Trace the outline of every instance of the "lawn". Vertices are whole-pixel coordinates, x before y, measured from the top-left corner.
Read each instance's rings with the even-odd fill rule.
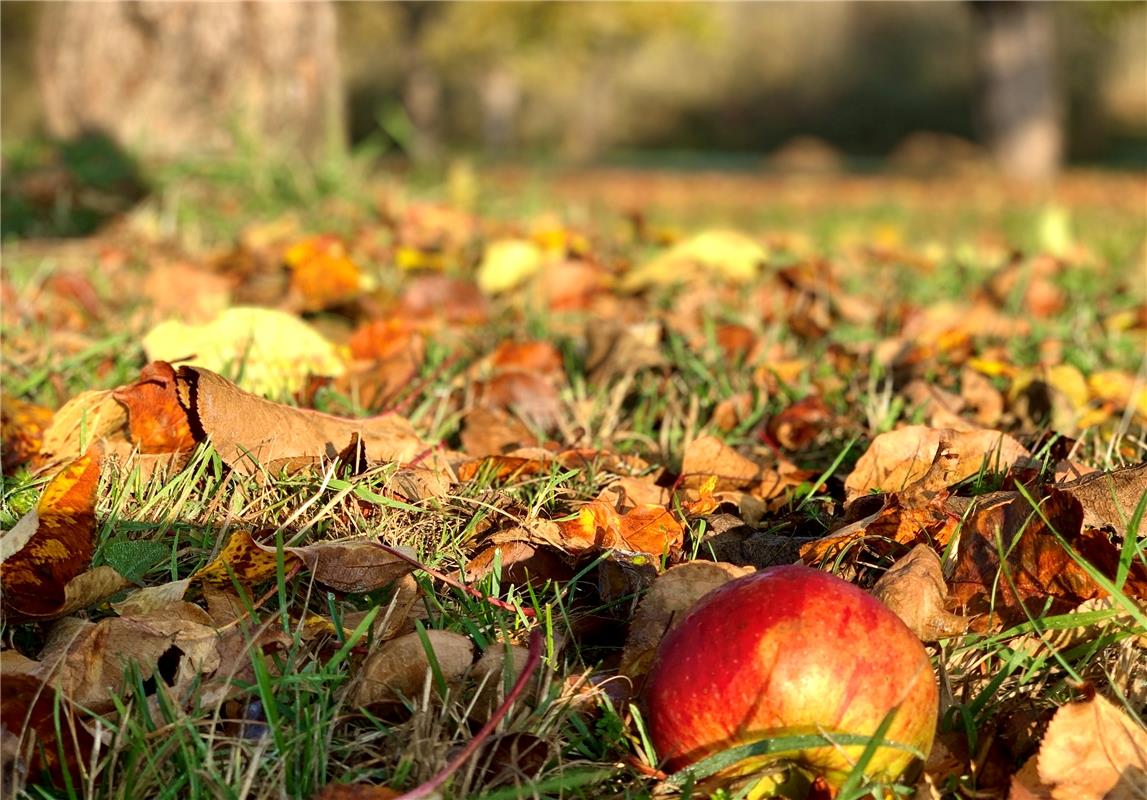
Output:
[[[298,798],[751,796],[1054,797],[1132,797],[1145,749],[1147,557],[1139,524],[1147,507],[1147,185],[1142,174],[1071,172],[1051,190],[1007,188],[986,175],[780,175],[757,171],[535,170],[455,164],[445,176],[374,171],[355,159],[314,168],[247,161],[167,165],[146,177],[29,151],[7,164],[2,286],[3,376],[3,779],[6,794],[34,798]],[[762,730],[726,744],[780,753],[752,777],[732,777],[718,760],[669,774],[643,692],[658,642],[704,591],[741,575],[793,562],[829,572],[885,600],[924,646],[940,693],[934,745],[903,775],[879,774],[880,731]],[[826,784],[794,751],[839,746],[850,768]],[[887,644],[864,636],[833,648],[860,657]]]

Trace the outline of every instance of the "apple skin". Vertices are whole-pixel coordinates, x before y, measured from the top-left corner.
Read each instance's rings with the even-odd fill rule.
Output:
[[[927,754],[932,744],[938,713],[938,688],[925,647],[894,613],[860,588],[829,574],[807,567],[795,565],[769,568],[730,582],[705,595],[661,641],[642,696],[651,739],[671,773],[727,748],[770,737],[832,731],[862,735],[872,735],[893,707],[900,706],[885,739],[914,746]],[[782,757],[823,778],[832,786],[839,785],[863,750],[863,746],[827,747],[754,759],[724,771],[723,776],[747,775]],[[896,748],[879,748],[866,770],[870,777],[894,780],[914,760],[911,754]]]

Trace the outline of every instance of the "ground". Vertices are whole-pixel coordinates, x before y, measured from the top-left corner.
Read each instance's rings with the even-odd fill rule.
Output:
[[[1147,429],[1147,235],[1142,174],[1068,173],[1053,189],[1004,187],[987,175],[784,174],[712,171],[475,169],[461,161],[443,177],[376,172],[356,160],[324,165],[174,164],[150,172],[31,153],[7,182],[3,288],[4,529],[39,511],[4,538],[5,786],[31,797],[391,797],[434,778],[454,756],[466,756],[437,791],[444,797],[645,796],[693,784],[658,771],[639,691],[661,636],[705,589],[743,573],[798,561],[876,590],[924,643],[939,683],[941,713],[931,758],[883,790],[925,797],[1005,797],[1019,785],[1087,796],[1052,772],[1058,717],[1108,698],[1123,721],[1143,712],[1147,681],[1142,660]],[[841,798],[877,791],[860,756]],[[534,676],[500,715],[494,712],[524,668]],[[711,780],[688,790],[737,796],[744,786]],[[790,797],[808,797],[808,781],[786,784]]]

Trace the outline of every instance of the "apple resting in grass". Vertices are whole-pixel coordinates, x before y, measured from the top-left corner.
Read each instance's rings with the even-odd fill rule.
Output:
[[[917,637],[883,604],[853,584],[815,569],[796,565],[775,567],[731,581],[703,597],[660,643],[643,695],[651,740],[671,773],[723,750],[763,739],[822,732],[872,736],[891,709],[899,707],[883,739],[911,746],[927,754],[932,744],[938,713],[938,688],[926,651]],[[751,759],[720,773],[727,777],[752,774],[773,761],[784,759],[838,787],[863,751],[863,744],[843,747],[821,747]],[[881,746],[864,771],[871,777],[893,780],[914,760],[911,754],[901,749]]]

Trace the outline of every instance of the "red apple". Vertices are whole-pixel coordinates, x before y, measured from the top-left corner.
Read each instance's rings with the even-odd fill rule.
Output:
[[[938,713],[938,688],[927,653],[918,638],[886,606],[856,586],[824,572],[797,565],[774,567],[732,581],[705,595],[660,643],[644,692],[645,713],[652,740],[668,771],[676,771],[724,749],[772,737],[832,732],[871,736],[894,707],[898,709],[883,739],[930,751]],[[724,776],[752,774],[768,762],[783,758],[826,780],[830,786],[839,785],[863,751],[863,744],[841,747],[826,746],[751,759],[722,772]],[[914,757],[903,749],[880,747],[866,768],[868,776],[892,780],[901,774]]]

